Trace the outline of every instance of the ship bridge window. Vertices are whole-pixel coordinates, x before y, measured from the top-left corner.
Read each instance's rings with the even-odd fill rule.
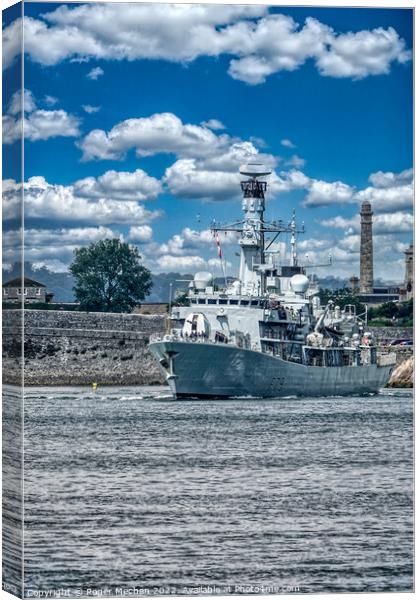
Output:
[[[219,299],[219,304],[226,304],[228,303],[227,299]]]
[[[207,301],[203,298],[199,298],[198,301],[199,304],[205,304],[206,302]]]
[[[198,301],[194,298],[193,298],[190,300],[191,304],[196,304],[197,302]]]
[[[241,306],[247,306],[249,305],[249,301],[245,300],[241,300],[240,302]]]
[[[217,300],[215,299],[208,299],[208,304],[216,304],[217,302]]]
[[[230,300],[230,304],[233,305],[238,305],[238,300]]]
[[[252,302],[251,300],[251,305],[254,306],[258,306],[259,302],[257,300],[253,300]]]

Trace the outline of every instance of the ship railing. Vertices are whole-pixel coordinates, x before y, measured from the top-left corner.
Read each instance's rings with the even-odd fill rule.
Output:
[[[247,347],[244,345],[241,346],[235,338],[216,339],[204,336],[184,336],[178,331],[170,331],[172,332],[160,333],[152,333],[149,338],[149,343],[162,342],[178,342],[204,344],[210,344],[226,346],[226,345],[238,347]]]

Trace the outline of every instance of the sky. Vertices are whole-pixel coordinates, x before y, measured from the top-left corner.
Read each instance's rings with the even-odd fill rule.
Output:
[[[4,264],[16,261],[17,209],[19,194],[20,109],[24,110],[25,259],[55,271],[66,271],[76,248],[115,235],[139,248],[145,264],[154,272],[209,270],[221,275],[215,241],[208,229],[211,221],[232,222],[241,217],[239,165],[249,161],[263,163],[273,171],[268,180],[267,217],[289,222],[294,209],[298,223],[304,222],[305,234],[299,237],[298,253],[303,264],[324,266],[332,255],[332,267],[310,267],[316,274],[348,277],[359,272],[359,208],[362,201],[370,200],[374,213],[374,278],[398,282],[404,279],[404,249],[412,242],[413,214],[413,17],[411,9],[303,8],[226,5],[88,4],[24,3],[25,91],[19,93],[19,34],[22,25],[17,5],[3,12],[3,143],[6,147],[3,167]],[[237,238],[231,233],[220,238],[228,273],[238,273]],[[286,260],[290,239],[285,235],[278,245]]]

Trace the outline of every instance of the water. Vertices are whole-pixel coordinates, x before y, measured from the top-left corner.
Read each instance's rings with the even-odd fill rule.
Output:
[[[200,591],[214,593],[285,592],[292,588],[301,592],[330,592],[412,591],[412,504],[412,391],[391,390],[369,397],[315,399],[204,401],[171,401],[163,388],[101,388],[95,393],[85,388],[26,389],[25,490],[25,577],[27,591],[68,589],[73,596],[93,589],[105,595],[120,593],[119,588],[136,588],[131,594],[191,593],[191,587],[208,586]]]

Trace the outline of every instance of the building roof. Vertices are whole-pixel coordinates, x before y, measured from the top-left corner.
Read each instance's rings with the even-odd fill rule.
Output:
[[[38,287],[45,288],[47,287],[43,284],[32,279],[25,277],[23,279],[23,284],[22,282],[22,278],[18,277],[15,278],[10,280],[4,283],[3,283],[2,287],[22,287],[22,285],[25,287]]]

